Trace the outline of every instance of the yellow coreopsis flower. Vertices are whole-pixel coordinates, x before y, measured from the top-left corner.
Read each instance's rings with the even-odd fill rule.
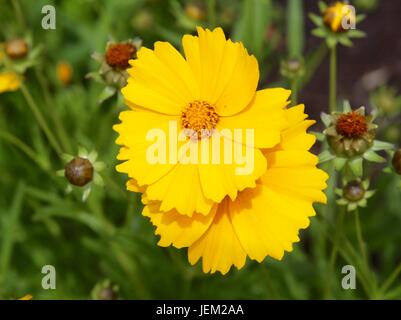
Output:
[[[315,167],[319,159],[308,151],[315,141],[315,137],[305,131],[315,122],[310,120],[304,120],[308,117],[304,112],[304,106],[300,105],[284,111],[290,126],[282,132],[280,144],[263,152],[267,162],[267,170],[257,182],[256,187],[242,190],[234,201],[227,197],[219,204],[214,204],[207,215],[195,213],[190,217],[181,214],[175,210],[164,212],[160,209],[160,202],[149,201],[146,191],[142,199],[146,205],[142,215],[149,217],[156,228],[156,234],[160,236],[159,245],[164,247],[172,245],[178,248],[188,247],[188,257],[191,264],[195,264],[202,257],[203,271],[213,273],[218,271],[225,275],[234,264],[238,269],[243,267],[247,256],[251,259],[260,262],[267,256],[281,260],[285,251],[290,252],[294,242],[299,241],[299,230],[309,226],[309,217],[315,215],[313,202],[326,203],[326,197],[322,190],[326,188],[327,173]],[[127,186],[133,191],[144,191],[139,188],[136,181],[132,179]]]
[[[6,92],[9,91],[13,91],[18,90],[21,84],[21,77],[17,74],[15,72],[7,71],[5,72],[0,72],[0,93]]]
[[[121,90],[123,95],[131,110],[120,113],[121,124],[116,125],[115,130],[120,134],[116,142],[122,146],[118,159],[126,161],[117,167],[118,171],[125,173],[131,178],[135,179],[141,188],[146,188],[146,196],[151,201],[160,201],[160,211],[176,210],[180,214],[191,216],[196,212],[206,219],[215,203],[219,203],[228,196],[231,200],[235,200],[239,191],[256,186],[255,181],[265,173],[268,164],[262,152],[262,148],[272,148],[280,142],[281,131],[288,125],[283,108],[288,104],[289,91],[282,89],[268,89],[256,91],[259,79],[258,63],[254,56],[248,54],[242,43],[236,43],[226,39],[222,29],[218,27],[212,31],[198,28],[198,36],[185,35],[182,40],[184,57],[168,42],[156,42],[153,50],[142,47],[137,54],[137,59],[130,61],[128,85]],[[243,155],[251,155],[251,166],[238,175],[238,163],[223,160],[234,150]],[[155,135],[164,134],[166,139],[163,148],[158,149],[157,161],[149,161],[149,151],[154,144]],[[186,159],[186,150],[195,150],[199,155],[195,163]],[[222,145],[235,144],[230,150],[222,148],[216,156],[213,142]],[[174,130],[179,132],[184,129],[184,136],[175,141]],[[247,129],[253,129],[253,139],[247,139]],[[240,134],[236,134],[236,129],[241,130]],[[214,141],[207,146],[207,141]]]

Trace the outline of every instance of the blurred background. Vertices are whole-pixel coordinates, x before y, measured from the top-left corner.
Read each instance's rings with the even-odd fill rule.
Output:
[[[318,1],[230,0],[127,0],[97,1],[0,0],[0,42],[20,37],[30,40],[30,48],[37,49],[37,56],[32,57],[32,66],[27,67],[23,81],[25,89],[0,94],[0,299],[16,299],[30,293],[34,299],[86,299],[99,298],[99,290],[108,288],[120,299],[315,299],[401,298],[401,279],[395,279],[384,295],[357,283],[357,290],[343,290],[341,286],[341,267],[347,264],[358,265],[357,261],[342,247],[334,269],[330,269],[330,255],[332,243],[330,218],[313,218],[310,229],[301,232],[302,242],[294,246],[294,251],[279,262],[269,258],[260,264],[249,261],[243,270],[232,270],[227,276],[202,274],[199,263],[193,268],[187,261],[186,250],[157,248],[157,238],[148,219],[141,216],[140,195],[127,192],[125,188],[126,177],[116,172],[118,146],[114,142],[117,135],[111,128],[118,120],[118,114],[124,107],[120,97],[104,90],[104,85],[86,76],[101,67],[91,56],[95,52],[104,53],[108,40],[121,41],[140,37],[144,46],[150,47],[158,40],[168,41],[180,49],[182,34],[194,32],[197,25],[208,27],[222,26],[229,37],[243,41],[248,50],[258,58],[261,72],[260,88],[280,86],[290,88],[291,84],[280,71],[282,63],[291,58],[291,48],[297,48],[306,65],[298,100],[306,105],[306,112],[319,121],[320,113],[328,109],[328,51],[323,40],[312,35],[313,24],[308,17],[309,12],[319,14]],[[356,26],[368,35],[364,38],[355,40],[353,48],[339,47],[338,100],[348,99],[353,107],[381,108],[383,113],[379,134],[381,138],[399,145],[401,140],[400,110],[401,58],[401,2],[394,0],[360,0],[350,2],[367,18]],[[360,213],[373,276],[372,284],[386,281],[401,260],[401,192],[397,185],[400,179],[391,175],[376,177],[381,170],[381,166],[372,168],[373,186],[379,192]],[[83,203],[81,191],[76,188],[67,194],[68,180],[56,173],[66,165],[56,154],[29,106],[33,102],[43,115],[44,120],[66,154],[77,156],[80,147],[96,153],[106,168],[100,172],[104,184],[93,184],[89,198]],[[41,285],[43,265],[54,265],[57,273],[57,290],[44,290]],[[52,4],[56,9],[56,30],[44,30],[41,26],[43,5]],[[345,231],[351,246],[355,239],[353,225],[347,223],[351,217],[345,217]],[[60,76],[60,63],[65,65],[64,76]],[[318,123],[312,130],[318,131],[324,127]],[[322,207],[318,207],[318,215],[325,214]]]

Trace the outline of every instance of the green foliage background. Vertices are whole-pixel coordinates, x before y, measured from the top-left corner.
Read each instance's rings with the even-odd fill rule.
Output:
[[[140,214],[140,196],[124,190],[126,178],[115,171],[117,148],[114,142],[117,134],[111,129],[123,107],[114,97],[99,105],[97,101],[103,89],[102,85],[85,79],[85,75],[99,67],[89,56],[95,51],[102,52],[108,39],[124,40],[138,35],[147,47],[157,40],[168,40],[178,47],[182,34],[192,32],[195,25],[223,25],[234,38],[244,41],[249,50],[257,56],[264,72],[276,66],[280,59],[274,51],[277,42],[290,31],[288,47],[291,55],[302,53],[304,40],[302,25],[306,15],[299,10],[287,11],[293,19],[287,20],[282,1],[259,0],[227,1],[201,1],[207,14],[204,21],[192,21],[182,8],[188,1],[163,0],[63,1],[50,1],[57,9],[57,30],[41,29],[41,8],[48,0],[0,1],[0,17],[1,41],[18,36],[31,36],[34,44],[44,46],[37,65],[26,73],[24,82],[66,154],[76,154],[79,146],[96,150],[107,168],[101,173],[105,181],[105,187],[95,186],[87,202],[80,201],[80,193],[65,194],[67,182],[55,172],[65,166],[39,127],[21,91],[0,94],[0,299],[14,299],[30,293],[36,299],[90,299],[93,286],[107,278],[119,286],[121,299],[244,299],[401,298],[401,280],[395,277],[388,287],[382,287],[401,259],[400,243],[401,199],[397,177],[380,175],[373,185],[378,192],[361,213],[363,231],[369,253],[369,266],[364,266],[356,241],[352,213],[345,216],[343,236],[336,240],[334,224],[336,213],[333,202],[329,211],[320,207],[309,229],[301,232],[302,242],[294,246],[294,251],[279,262],[269,258],[260,264],[248,261],[245,269],[231,271],[227,276],[202,274],[199,264],[193,267],[188,264],[185,250],[159,248],[150,222]],[[357,290],[341,289],[341,267],[348,263],[357,267]],[[50,264],[57,269],[57,290],[41,289],[41,267]],[[73,66],[74,74],[71,86],[62,86],[56,76],[56,64],[64,59]],[[279,31],[267,41],[264,32],[273,21]],[[332,268],[330,260],[333,243],[338,244],[339,256]],[[374,176],[379,170],[371,168]]]

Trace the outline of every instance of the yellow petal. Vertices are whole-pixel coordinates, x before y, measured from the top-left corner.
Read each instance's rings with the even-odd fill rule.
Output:
[[[244,109],[251,101],[255,93],[259,78],[259,74],[258,63],[254,56],[249,55],[241,43],[234,43],[230,40],[226,40],[223,32],[221,28],[217,28],[212,31],[198,27],[198,37],[187,35],[183,37],[183,46],[186,59],[192,71],[200,86],[200,99],[208,102],[216,106],[218,114],[224,116],[232,115],[237,113]]]
[[[161,236],[158,245],[165,247],[172,245],[178,248],[187,247],[191,246],[195,241],[199,239],[211,224],[216,213],[217,206],[214,206],[212,210],[206,215],[198,214],[194,213],[192,217],[185,216],[180,214],[174,210],[167,212],[160,211],[159,203],[151,203],[144,207],[142,214],[145,216],[150,218],[152,223],[156,228],[155,234]]]
[[[146,193],[150,200],[161,200],[160,211],[168,211],[175,209],[182,215],[192,216],[195,212],[207,215],[212,208],[213,202],[206,197],[201,186],[198,166],[189,164],[178,164],[170,172],[154,183],[148,186]]]
[[[208,230],[204,233],[202,237],[190,246],[188,252],[189,263],[194,264],[202,257],[202,268],[205,273],[209,272],[214,273],[218,271],[225,275],[233,265],[239,269],[243,267],[246,261],[246,254],[237,237],[234,230],[227,210],[228,204],[226,199],[223,203],[219,205],[218,209],[213,221]]]
[[[235,199],[237,192],[246,188],[255,186],[255,181],[266,171],[266,160],[261,151],[257,149],[245,146],[237,143],[233,143],[231,158],[228,151],[230,147],[220,147],[218,159],[219,164],[214,164],[212,156],[214,150],[212,144],[210,144],[209,160],[207,164],[199,164],[199,170],[202,189],[206,197],[216,202],[221,202],[226,195],[229,195],[231,199]],[[224,146],[226,141],[230,146],[232,141],[220,136],[220,146]],[[236,156],[236,150],[239,150],[243,158]],[[232,163],[228,163],[227,159],[232,159]]]
[[[308,216],[316,214],[315,213],[310,202],[283,195],[268,188],[262,185],[258,185],[255,189],[247,190],[241,193],[236,202],[231,202],[229,211],[231,220],[239,240],[242,246],[251,259],[261,262],[267,255],[280,260],[283,256],[285,251],[291,251],[293,243],[299,241],[298,233],[300,228],[306,228],[309,224]]]
[[[157,51],[161,59],[156,55],[155,51],[142,47],[138,52],[138,59],[129,61],[133,67],[128,70],[130,77],[126,86],[121,91],[124,97],[130,104],[165,114],[172,115],[180,115],[183,108],[190,102],[194,100],[186,84],[179,75],[181,66],[176,64],[177,58],[171,50],[167,51],[160,50],[165,46],[158,44]],[[172,66],[176,66],[179,70],[172,70]],[[187,74],[184,69],[183,74]]]
[[[164,144],[168,155],[169,137],[169,121],[178,121],[178,117],[169,116],[146,111],[126,111],[120,113],[120,117],[121,123],[112,127],[120,134],[116,142],[123,146],[118,157],[121,160],[128,160],[117,166],[117,171],[127,173],[131,178],[135,178],[140,186],[150,184],[158,180],[168,172],[175,166],[176,162],[170,161],[166,161],[166,163],[155,163],[149,162],[148,155],[149,147],[154,144],[157,139],[146,139],[150,130],[157,129],[159,133],[163,133],[166,138]]]
[[[226,117],[221,117],[218,126],[219,131],[227,128],[233,130],[238,129],[242,129],[242,141],[240,142],[252,147],[265,148],[271,148],[280,142],[281,131],[288,126],[288,123],[284,109],[288,102],[287,100],[290,94],[290,90],[278,89],[265,89],[256,92],[255,97],[245,110],[232,116]],[[246,139],[246,129],[253,130],[254,139],[252,143]]]

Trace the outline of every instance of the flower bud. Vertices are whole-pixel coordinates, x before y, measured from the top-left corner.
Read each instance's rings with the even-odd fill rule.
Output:
[[[97,283],[95,287],[93,289],[91,295],[93,300],[117,300],[119,297],[119,287],[116,285],[112,284],[110,280],[109,281],[108,279],[101,282]]]
[[[304,74],[304,63],[302,59],[294,58],[293,58],[282,61],[280,67],[280,71],[283,76],[289,79],[294,79],[300,77]]]
[[[5,47],[5,51],[8,57],[12,59],[20,59],[25,57],[28,53],[28,45],[26,41],[22,39],[14,39],[7,42],[6,41]]]
[[[343,113],[334,113],[330,116],[332,125],[323,132],[327,135],[327,140],[332,151],[336,155],[342,157],[350,158],[364,154],[369,149],[372,147],[376,133],[377,126],[372,121],[372,116],[365,116],[365,109],[362,107],[354,111]]]
[[[344,198],[351,202],[357,202],[363,199],[365,195],[366,190],[365,189],[361,182],[354,180],[356,181],[351,181],[347,183],[345,187],[343,189],[343,194]]]
[[[392,164],[397,174],[401,175],[401,149],[400,149],[395,152],[395,153],[392,160]]]
[[[106,287],[99,290],[97,299],[100,300],[117,300],[118,298],[118,292],[116,291],[111,287]]]
[[[135,56],[137,48],[133,44],[128,42],[129,43],[121,43],[111,44],[107,47],[106,52],[105,58],[108,65],[113,68],[120,69],[127,69],[129,66],[129,61]]]
[[[348,31],[344,27],[344,23],[346,22],[350,24],[354,24],[356,19],[354,11],[350,9],[348,4],[340,1],[338,1],[333,4],[327,7],[323,14],[323,21],[326,26],[332,31],[336,33]]]
[[[92,181],[94,173],[94,169],[90,161],[87,159],[79,157],[76,157],[68,163],[65,167],[64,174],[66,178],[72,185],[81,187],[87,184]]]

